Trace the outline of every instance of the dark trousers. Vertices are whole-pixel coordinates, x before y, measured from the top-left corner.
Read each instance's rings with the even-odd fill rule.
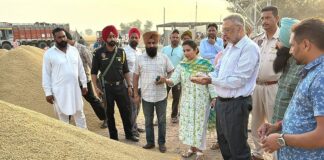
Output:
[[[142,98],[143,113],[144,111],[145,120],[145,124],[146,136],[147,144],[155,144],[154,135],[153,118],[154,120],[154,108],[155,106],[158,122],[158,144],[160,145],[165,144],[166,128],[166,113],[167,99],[161,100],[163,101],[153,102],[148,102],[143,99]]]
[[[171,118],[176,118],[178,115],[178,109],[181,93],[181,85],[180,83],[176,85],[171,88],[172,87],[167,87],[167,95],[171,89],[172,91],[173,100],[172,103],[172,109]]]
[[[109,130],[110,138],[113,139],[118,140],[118,134],[115,123],[114,112],[114,101],[117,104],[122,121],[124,130],[127,139],[133,136],[131,129],[130,112],[129,101],[128,92],[126,86],[122,83],[119,85],[113,85],[105,84],[106,97],[107,103],[107,109],[106,109],[108,129]]]
[[[101,120],[105,120],[106,118],[106,116],[103,104],[102,103],[94,94],[94,93],[91,81],[87,83],[87,85],[88,91],[86,95],[83,95],[83,97],[87,100],[85,101],[89,102],[95,113],[97,117]],[[82,86],[81,87],[82,89]]]
[[[224,100],[225,99],[221,100],[220,98],[217,99],[216,108],[216,123],[217,137],[221,152],[224,160],[247,160],[251,159],[250,148],[247,142],[248,137],[248,133],[247,129],[249,116],[249,111],[251,108],[251,96],[247,97],[241,97]]]

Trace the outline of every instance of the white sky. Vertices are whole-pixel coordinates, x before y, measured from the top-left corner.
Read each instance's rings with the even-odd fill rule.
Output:
[[[155,24],[163,24],[163,6],[166,10],[166,23],[171,22],[195,22],[195,13],[196,1],[198,5],[198,12],[197,21],[219,21],[230,13],[226,9],[228,3],[224,0],[136,0],[56,0],[0,0],[0,22],[19,23],[32,23],[37,22],[60,23],[69,23],[72,30],[84,31],[85,29],[90,28],[94,30],[101,30],[107,25],[114,24],[118,29],[121,22],[128,23],[138,19],[143,22],[142,29],[146,20],[151,20],[154,24],[152,29],[155,30]]]

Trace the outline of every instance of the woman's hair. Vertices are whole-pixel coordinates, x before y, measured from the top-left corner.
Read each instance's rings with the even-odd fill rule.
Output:
[[[199,52],[198,45],[192,40],[187,40],[183,42],[182,45],[182,46],[186,45],[190,46],[193,50],[197,50],[197,55]]]

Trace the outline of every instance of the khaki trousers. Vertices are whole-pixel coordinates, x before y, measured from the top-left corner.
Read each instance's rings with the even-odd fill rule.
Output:
[[[272,118],[275,100],[276,95],[278,87],[278,84],[266,85],[259,85],[257,84],[253,94],[252,97],[252,108],[253,106],[252,113],[252,121],[251,125],[252,137],[255,147],[252,151],[252,155],[258,158],[263,158],[263,154],[264,152],[261,146],[260,140],[258,135],[257,132],[258,129],[263,123],[270,122]]]

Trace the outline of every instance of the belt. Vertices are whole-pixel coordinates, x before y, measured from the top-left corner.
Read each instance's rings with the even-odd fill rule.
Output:
[[[120,85],[124,83],[124,81],[123,81],[109,82],[105,80],[105,84],[112,86],[116,86]]]
[[[277,82],[279,81],[267,81],[263,82],[261,81],[257,81],[255,82],[259,85],[271,85],[279,83]]]
[[[245,96],[241,96],[234,98],[235,97],[229,98],[217,97],[217,99],[223,102],[225,102],[233,100],[240,100],[245,99],[250,97],[252,96],[243,97]]]

